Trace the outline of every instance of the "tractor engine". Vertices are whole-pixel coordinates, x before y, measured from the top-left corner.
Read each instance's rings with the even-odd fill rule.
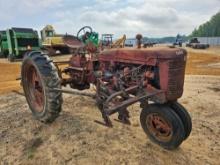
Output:
[[[114,49],[107,51],[102,52],[99,56],[100,68],[103,72],[103,81],[108,82],[109,86],[109,92],[114,91],[122,90],[136,85],[138,88],[131,92],[137,94],[141,92],[139,89],[142,88],[142,92],[151,93],[159,92],[155,96],[151,98],[154,102],[163,103],[170,101],[174,101],[181,97],[183,92],[186,58],[186,52],[184,49],[168,48],[164,48],[160,50],[154,48],[148,49],[126,49]]]
[[[158,68],[154,66],[150,66],[134,64],[129,64],[117,62],[112,62],[110,63],[106,62],[101,67],[103,77],[100,79],[102,83],[101,82],[102,87],[106,93],[107,94],[109,95],[117,91],[120,91],[128,88],[134,86],[145,87],[149,85],[155,88],[159,88],[158,75]],[[139,91],[135,90],[130,92],[135,95]]]

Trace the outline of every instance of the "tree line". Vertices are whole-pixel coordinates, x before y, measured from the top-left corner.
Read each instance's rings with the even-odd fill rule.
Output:
[[[211,17],[211,19],[205,23],[201,25],[197,28],[194,29],[190,36],[191,37],[220,37],[220,12],[218,12],[218,13]]]

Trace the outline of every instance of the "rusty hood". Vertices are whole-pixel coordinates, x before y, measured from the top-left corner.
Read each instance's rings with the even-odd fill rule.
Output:
[[[179,58],[185,58],[185,57],[187,53],[185,49],[179,48],[159,47],[154,47],[152,48],[144,48],[140,49],[134,48],[126,48],[110,49],[102,51],[99,56],[99,60],[104,61],[116,61],[127,62],[144,64],[151,63],[155,63],[156,59],[163,59],[165,60]]]

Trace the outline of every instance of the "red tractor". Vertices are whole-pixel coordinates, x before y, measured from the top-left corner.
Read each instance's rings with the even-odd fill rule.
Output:
[[[129,125],[129,113],[126,107],[139,102],[141,111],[140,116],[140,122],[143,129],[150,139],[156,143],[167,149],[175,149],[189,136],[192,126],[191,119],[185,108],[176,101],[181,97],[183,92],[186,58],[187,53],[184,49],[176,48],[150,48],[146,49],[130,48],[124,48],[110,49],[99,52],[90,52],[87,46],[78,39],[76,39],[73,46],[76,50],[68,61],[53,62],[47,55],[40,52],[31,52],[25,56],[22,65],[21,77],[23,88],[27,102],[35,118],[43,122],[52,122],[58,117],[61,110],[63,101],[62,97],[62,93],[69,93],[93,97],[96,101],[98,107],[104,120],[106,126],[112,127],[112,123],[110,117],[113,113],[118,113],[118,120]],[[96,93],[86,92],[81,90],[89,89],[91,85],[96,86]],[[63,69],[59,68],[59,63],[65,63],[69,66]],[[88,31],[83,35],[90,35]],[[69,88],[61,88],[65,86],[69,86]],[[83,36],[83,38],[88,38],[88,36]]]

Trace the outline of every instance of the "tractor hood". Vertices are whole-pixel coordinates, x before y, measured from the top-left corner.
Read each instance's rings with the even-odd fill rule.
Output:
[[[180,58],[184,58],[185,60],[187,53],[185,49],[178,48],[160,47],[155,47],[151,48],[145,48],[141,49],[131,48],[123,48],[104,50],[104,51],[100,53],[99,58],[100,61],[114,61],[130,63],[145,64],[150,64],[155,65],[158,59],[163,60],[163,59],[166,60]]]

